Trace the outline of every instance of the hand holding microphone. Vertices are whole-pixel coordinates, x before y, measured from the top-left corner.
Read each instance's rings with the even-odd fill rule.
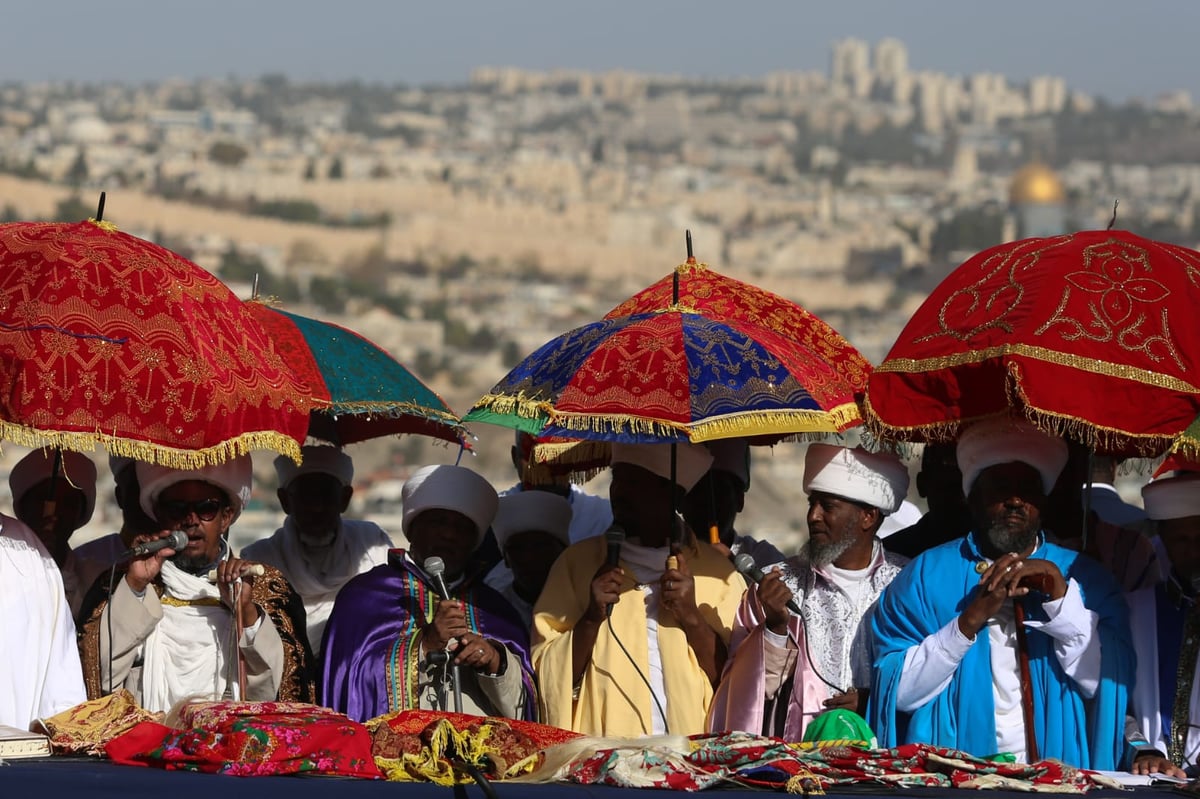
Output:
[[[783,581],[779,570],[773,570],[766,574],[758,568],[751,556],[742,552],[734,560],[735,568],[757,586],[757,596],[763,608],[767,627],[776,634],[785,635],[787,631],[789,612],[800,617],[802,613],[791,591]]]
[[[440,598],[435,609],[433,621],[426,629],[424,642],[426,651],[431,651],[453,649],[452,642],[469,631],[464,607],[460,601],[451,599],[449,591],[444,579],[445,564],[442,558],[434,556],[424,560],[423,569],[430,579],[437,594]]]
[[[134,592],[140,594],[146,590],[147,586],[157,578],[163,561],[185,548],[188,543],[188,537],[183,531],[176,530],[154,534],[139,536],[133,540],[133,545],[118,558],[118,563],[129,561],[125,579]]]
[[[611,615],[613,605],[619,600],[623,572],[619,565],[621,549],[625,536],[624,530],[618,525],[614,523],[604,534],[606,545],[606,555],[605,562],[595,574],[591,583],[591,597],[586,616],[593,621],[601,622]]]

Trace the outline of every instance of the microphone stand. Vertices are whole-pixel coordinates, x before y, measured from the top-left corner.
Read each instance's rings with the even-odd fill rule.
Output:
[[[454,711],[462,714],[462,698],[458,664],[453,661],[453,653],[443,650],[426,653],[426,662],[435,665],[448,665],[453,697]]]

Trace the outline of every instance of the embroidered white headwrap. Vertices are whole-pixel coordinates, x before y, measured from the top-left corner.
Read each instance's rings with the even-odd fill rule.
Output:
[[[1151,520],[1159,521],[1200,515],[1200,472],[1176,471],[1162,476],[1145,485],[1141,490],[1145,511]]]
[[[136,465],[136,472],[140,489],[139,501],[142,508],[150,518],[155,518],[154,506],[160,494],[169,487],[181,482],[196,481],[208,483],[219,488],[227,495],[234,512],[234,521],[238,517],[251,494],[252,476],[252,463],[249,455],[243,455],[216,465],[190,470],[180,470],[139,461]]]
[[[992,466],[1015,462],[1025,463],[1037,470],[1041,476],[1044,493],[1049,494],[1068,459],[1068,446],[1062,438],[1046,433],[1026,420],[1000,416],[971,425],[961,434],[957,446],[957,460],[963,476],[962,484],[964,495],[969,495],[972,486],[981,472]]]
[[[501,552],[512,535],[527,532],[544,532],[559,540],[565,547],[570,545],[569,529],[572,517],[572,504],[564,497],[547,491],[528,490],[500,496],[497,514],[492,525]]]
[[[496,491],[482,476],[468,468],[452,465],[436,465],[419,468],[405,483],[401,493],[403,509],[402,530],[406,535],[414,518],[424,511],[434,509],[452,510],[463,514],[473,521],[477,529],[477,542],[481,539],[491,524],[496,514],[498,499]]]
[[[818,491],[865,503],[878,509],[885,515],[896,512],[907,494],[909,478],[907,469],[899,459],[892,455],[869,452],[860,448],[850,448],[818,443],[810,444],[806,454],[803,489],[807,494]]]

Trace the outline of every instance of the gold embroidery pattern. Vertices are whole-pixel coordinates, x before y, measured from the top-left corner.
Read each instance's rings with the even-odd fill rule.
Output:
[[[0,344],[0,384],[7,388],[0,406],[0,435],[23,446],[58,446],[87,452],[102,443],[111,453],[185,469],[218,462],[260,447],[298,456],[314,394],[272,350],[265,334],[227,287],[203,269],[158,246],[118,232],[109,224],[14,223],[0,226]]]

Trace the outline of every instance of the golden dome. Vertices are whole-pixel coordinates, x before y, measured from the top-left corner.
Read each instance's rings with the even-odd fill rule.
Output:
[[[1010,185],[1010,201],[1012,205],[1059,205],[1065,201],[1065,193],[1061,182],[1053,170],[1041,162],[1031,162],[1020,169],[1014,176]]]

